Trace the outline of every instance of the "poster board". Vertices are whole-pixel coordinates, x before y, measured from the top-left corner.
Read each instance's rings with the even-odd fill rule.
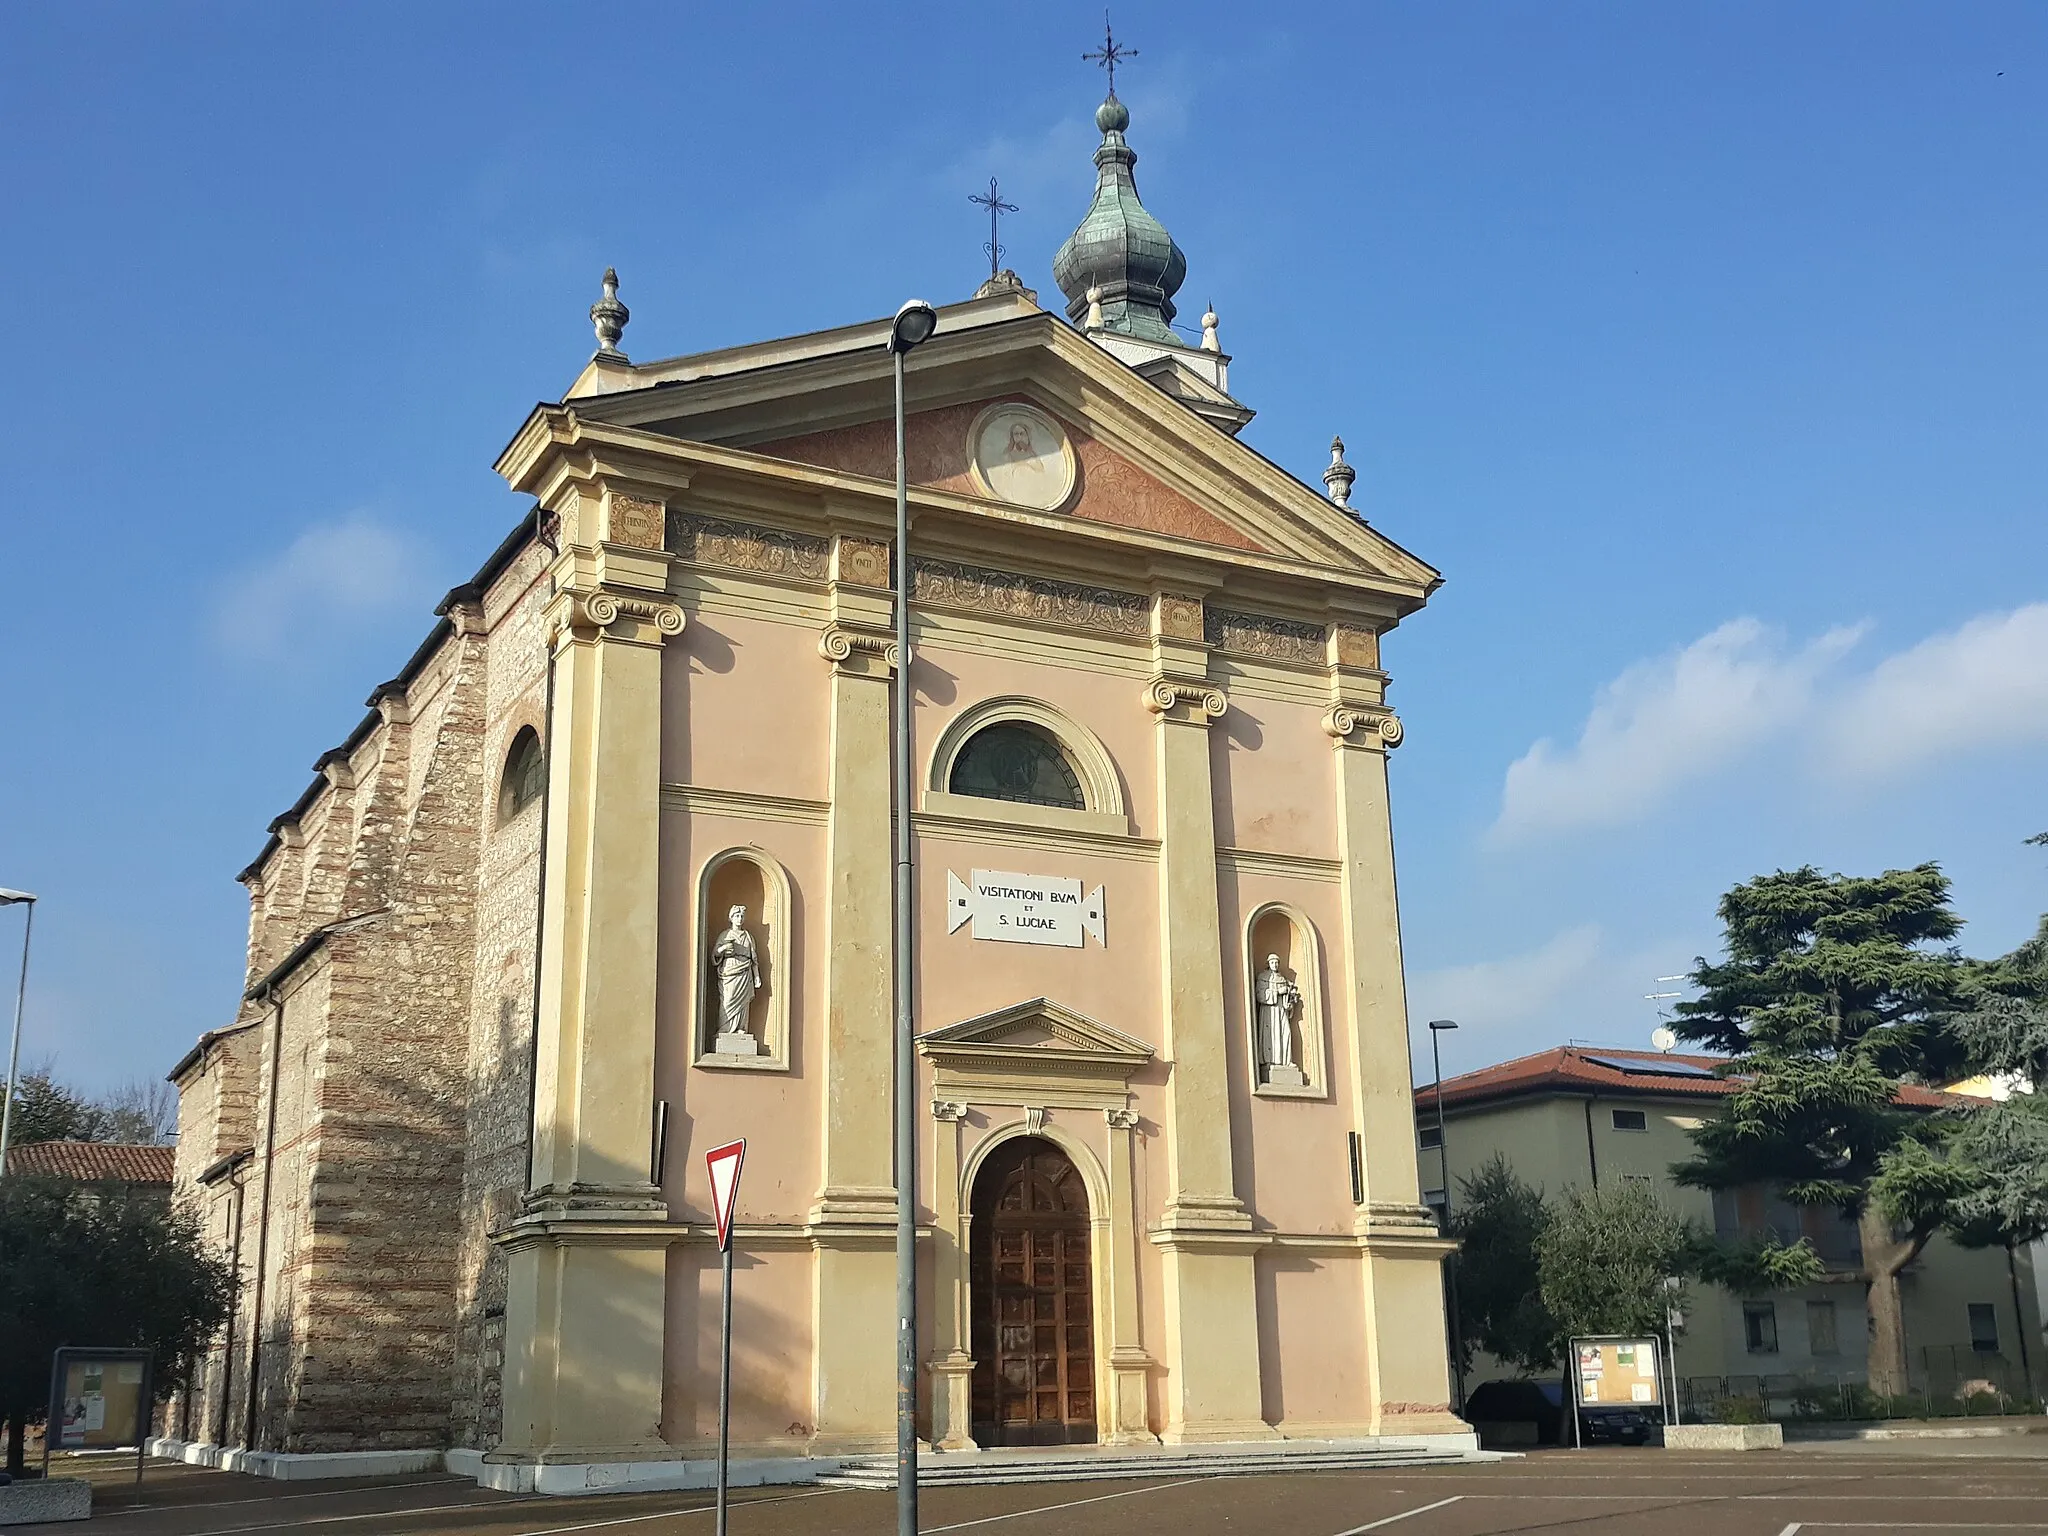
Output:
[[[149,1435],[152,1405],[152,1352],[145,1349],[105,1349],[64,1347],[54,1352],[49,1411],[45,1433],[45,1465],[51,1451],[83,1451],[137,1447],[139,1471],[141,1449]]]
[[[1663,1408],[1665,1396],[1659,1342],[1653,1338],[1584,1337],[1571,1340],[1568,1365],[1570,1397],[1579,1408],[1620,1407]]]

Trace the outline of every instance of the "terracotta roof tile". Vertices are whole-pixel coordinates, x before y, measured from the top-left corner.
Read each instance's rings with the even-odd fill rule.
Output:
[[[53,1141],[21,1145],[8,1149],[7,1172],[16,1174],[55,1176],[87,1181],[114,1179],[132,1183],[169,1185],[172,1181],[176,1150],[173,1146],[136,1145],[80,1141]]]
[[[1584,1094],[1603,1091],[1662,1097],[1711,1099],[1729,1096],[1742,1086],[1739,1078],[1694,1075],[1689,1069],[1718,1074],[1728,1059],[1716,1056],[1563,1046],[1445,1079],[1443,1089],[1445,1108],[1545,1093]],[[1898,1089],[1898,1104],[1931,1109],[1968,1101],[1958,1096],[1906,1083]],[[1416,1109],[1434,1108],[1434,1089],[1426,1085],[1414,1090]]]

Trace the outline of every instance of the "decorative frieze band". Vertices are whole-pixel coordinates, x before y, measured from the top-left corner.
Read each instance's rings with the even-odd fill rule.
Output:
[[[1211,645],[1225,651],[1277,660],[1318,665],[1325,664],[1327,643],[1324,626],[1320,624],[1211,607],[1205,613],[1203,638]]]
[[[667,523],[668,545],[681,558],[698,564],[823,581],[829,573],[829,543],[823,538],[706,518],[682,512],[670,512]]]
[[[1140,637],[1147,633],[1147,599],[1135,594],[1013,574],[944,561],[913,559],[914,599],[920,603],[990,613],[1052,625]]]

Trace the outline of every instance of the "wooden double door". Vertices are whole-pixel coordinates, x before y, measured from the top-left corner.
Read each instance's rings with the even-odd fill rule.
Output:
[[[979,1171],[973,1191],[970,1266],[972,1373],[972,1435],[983,1446],[1093,1443],[1097,1437],[1089,1212],[1083,1180],[1067,1156],[1047,1140],[1023,1136],[998,1147]]]

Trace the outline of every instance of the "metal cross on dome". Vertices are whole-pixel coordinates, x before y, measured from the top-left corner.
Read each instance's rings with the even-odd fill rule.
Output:
[[[1018,211],[1018,206],[1002,199],[999,194],[997,178],[991,177],[987,195],[970,194],[970,201],[989,210],[991,236],[985,246],[990,262],[990,275],[992,279],[997,276],[1000,268],[1000,258],[1005,249],[998,241],[998,218],[1002,212]]]
[[[1109,96],[1115,97],[1114,80],[1116,65],[1122,60],[1137,56],[1137,49],[1116,44],[1110,25],[1109,12],[1105,10],[1105,42],[1103,48],[1083,53],[1084,61],[1097,63],[1106,69],[1108,74]]]

